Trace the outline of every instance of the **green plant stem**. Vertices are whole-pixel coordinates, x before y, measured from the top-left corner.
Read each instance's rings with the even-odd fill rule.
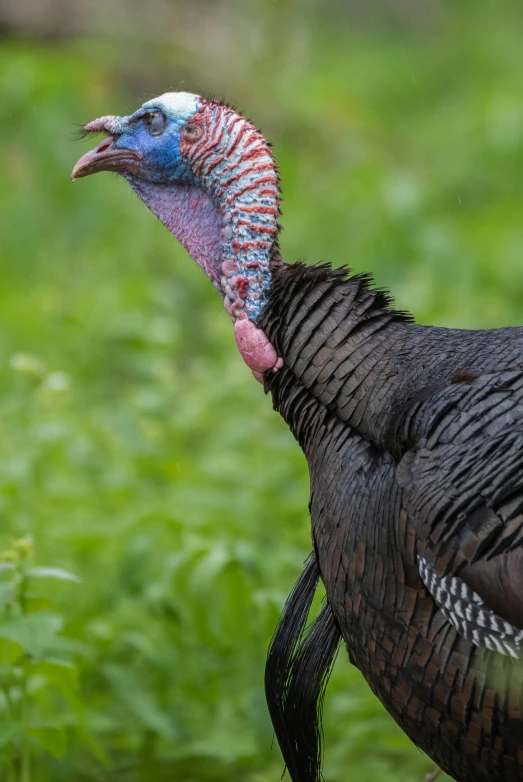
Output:
[[[30,782],[30,755],[27,738],[27,655],[24,654],[22,663],[23,669],[23,680],[21,684],[20,714],[21,720],[22,736],[20,766],[20,782]],[[25,569],[25,563],[21,559],[20,566],[19,601],[22,614],[26,614],[27,604],[26,596],[27,586],[27,579]]]
[[[21,756],[20,763],[20,782],[30,782],[30,753],[27,738],[27,674],[25,668],[27,659],[24,655],[24,678],[21,687],[20,713],[22,730]]]
[[[13,745],[9,742],[7,746],[7,751],[8,753],[6,762],[7,764],[7,782],[16,782],[16,771]],[[6,715],[8,723],[13,721],[13,712],[11,699],[10,698],[9,689],[7,686],[2,688],[6,704]]]
[[[21,758],[20,782],[30,782],[30,756],[25,738],[24,737],[24,741]]]

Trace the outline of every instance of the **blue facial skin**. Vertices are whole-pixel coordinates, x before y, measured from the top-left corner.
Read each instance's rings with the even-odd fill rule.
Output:
[[[146,104],[147,108],[142,108],[129,117],[122,117],[118,129],[118,134],[112,148],[130,149],[137,152],[144,158],[142,178],[152,183],[165,185],[170,184],[197,184],[198,182],[190,167],[182,158],[180,150],[180,141],[182,129],[190,116],[167,117],[162,107]],[[159,112],[165,124],[162,132],[155,136],[151,131],[151,125],[147,125],[146,117]],[[163,126],[160,120],[159,125]]]

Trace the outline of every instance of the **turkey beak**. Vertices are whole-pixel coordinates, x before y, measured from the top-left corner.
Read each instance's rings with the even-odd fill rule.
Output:
[[[72,170],[71,181],[83,177],[102,171],[114,171],[120,173],[126,172],[134,173],[141,162],[143,162],[143,158],[139,153],[134,150],[116,147],[114,145],[117,137],[114,135],[108,135],[97,147],[83,155],[77,162]]]

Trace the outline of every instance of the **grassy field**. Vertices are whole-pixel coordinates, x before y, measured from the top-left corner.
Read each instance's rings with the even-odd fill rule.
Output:
[[[463,327],[493,327],[523,322],[523,124],[521,23],[514,3],[484,4],[448,4],[428,28],[362,29],[301,13],[306,3],[288,4],[281,18],[269,3],[252,4],[261,42],[252,50],[243,42],[231,56],[204,51],[196,64],[181,46],[102,38],[49,44],[21,41],[0,42],[0,504],[2,559],[0,574],[0,778],[9,782],[109,781],[114,782],[276,782],[283,771],[262,696],[265,652],[282,605],[310,549],[307,470],[301,452],[238,356],[220,298],[172,238],[118,178],[104,175],[70,185],[69,170],[88,144],[71,141],[74,125],[107,113],[125,113],[192,74],[195,81],[182,86],[224,94],[256,120],[274,144],[284,187],[283,257],[330,261],[373,273],[419,321]],[[432,765],[400,732],[341,653],[326,698],[326,782],[420,782]]]

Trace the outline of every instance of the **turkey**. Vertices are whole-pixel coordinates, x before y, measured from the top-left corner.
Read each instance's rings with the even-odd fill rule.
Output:
[[[104,140],[75,164],[72,179],[103,171],[118,172],[203,269],[223,298],[241,355],[291,429],[309,463],[313,551],[285,607],[266,661],[266,695],[273,724],[292,782],[318,782],[321,777],[320,707],[326,683],[340,640],[374,692],[411,740],[458,782],[522,782],[523,778],[523,328],[471,331],[419,326],[405,313],[394,310],[387,295],[371,287],[368,277],[323,265],[286,264],[278,247],[280,196],[278,172],[268,143],[248,121],[226,105],[188,93],[171,92],[149,101],[129,117],[104,116],[85,125],[86,133],[105,133]],[[311,627],[306,629],[309,608],[320,577],[328,597]]]

